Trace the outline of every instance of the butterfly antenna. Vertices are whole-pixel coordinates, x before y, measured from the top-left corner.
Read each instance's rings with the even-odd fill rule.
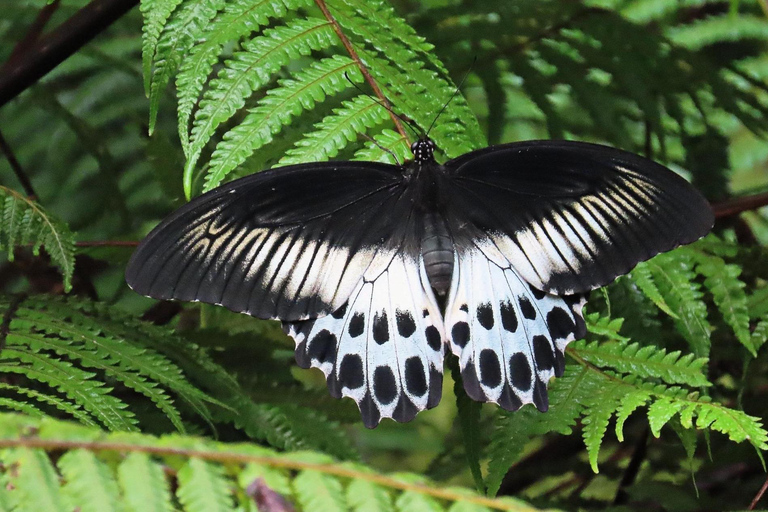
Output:
[[[438,113],[431,124],[426,132],[425,136],[428,136],[429,133],[434,126],[438,119],[443,113],[458,93],[461,87],[465,81],[475,64],[477,59],[475,56],[471,64],[451,96]]]
[[[406,124],[403,126],[408,126],[413,132],[417,139],[423,138],[427,134],[411,119],[401,115],[394,111],[391,106],[388,105],[379,99],[372,96],[364,90],[351,80],[347,72],[344,72],[344,76],[350,83],[354,87],[360,92],[384,108]]]
[[[359,135],[360,135],[369,141],[377,147],[383,151],[391,155],[394,159],[398,166],[402,166],[402,165],[397,155],[394,151],[379,144],[376,140],[365,133],[360,132]]]

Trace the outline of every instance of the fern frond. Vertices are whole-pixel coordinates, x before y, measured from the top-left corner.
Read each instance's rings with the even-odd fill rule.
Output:
[[[705,357],[709,355],[711,326],[707,319],[706,305],[702,299],[703,295],[699,284],[695,281],[694,262],[688,253],[679,250],[669,253],[661,254],[646,262],[639,264],[647,266],[655,284],[664,301],[675,314],[674,324],[682,336],[687,340],[696,356]]]
[[[348,484],[346,492],[346,500],[351,510],[355,512],[395,512],[391,496],[385,489],[370,482],[359,480],[354,480]]]
[[[144,18],[142,33],[142,56],[145,94],[149,97],[150,91],[150,84],[153,61],[156,53],[157,42],[165,24],[173,11],[183,0],[142,0],[140,3],[140,8]]]
[[[281,80],[279,88],[269,90],[264,98],[249,113],[240,124],[226,133],[211,157],[210,169],[206,177],[204,192],[217,187],[227,175],[250,156],[255,150],[271,141],[274,134],[280,131],[285,124],[305,109],[311,109],[318,102],[324,101],[327,96],[337,93],[351,86],[347,78],[354,82],[361,82],[362,76],[354,61],[346,57],[336,56],[311,64],[305,69],[297,73],[293,79]],[[188,173],[186,183],[191,186],[191,177]]]
[[[122,494],[130,512],[172,512],[174,508],[171,503],[171,494],[169,484],[162,467],[145,453],[135,452],[127,455],[118,467],[117,472]]]
[[[200,34],[207,25],[226,4],[226,0],[189,0],[181,3],[169,18],[158,38],[155,47],[154,66],[152,70],[149,90],[150,108],[149,133],[154,132],[160,98],[171,77],[176,73],[185,55],[194,44],[196,36]],[[159,12],[164,13],[168,3],[162,4]],[[161,21],[152,26],[153,34],[157,24],[163,23]],[[150,46],[148,41],[144,46]],[[158,20],[163,16],[157,15]],[[150,12],[155,10],[150,7]]]
[[[741,270],[738,265],[728,264],[720,257],[703,253],[692,248],[685,248],[696,262],[696,271],[705,277],[704,285],[711,294],[717,308],[722,315],[725,322],[733,331],[739,342],[756,357],[756,352],[751,342],[749,327],[749,317],[747,303],[747,296],[745,290],[746,284],[740,280]]]
[[[195,114],[188,151],[188,158],[185,168],[185,176],[190,176],[199,158],[200,153],[218,126],[234,115],[237,110],[243,107],[247,98],[256,90],[264,86],[276,72],[292,61],[311,52],[326,48],[337,42],[337,38],[330,25],[325,19],[309,18],[304,20],[294,20],[287,25],[268,30],[260,37],[243,45],[243,50],[235,53],[232,58],[226,61],[217,78],[211,81]],[[180,95],[192,93],[180,88]],[[180,119],[185,125],[187,120]],[[264,5],[280,5],[270,3]],[[181,80],[186,79],[180,75]]]
[[[11,392],[25,396],[28,404],[30,399],[41,404],[50,405],[72,416],[85,425],[96,426],[96,424],[91,416],[86,412],[77,404],[73,404],[54,395],[41,392],[37,390],[16,385],[0,382],[0,390]]]
[[[696,50],[712,44],[726,42],[734,42],[748,39],[765,40],[768,36],[768,23],[764,16],[750,16],[746,15],[728,16],[714,16],[691,23],[671,28],[666,33],[675,44]]]
[[[109,468],[91,452],[84,450],[73,450],[62,456],[57,465],[66,483],[62,488],[62,493],[70,509],[85,512],[119,512],[123,510],[120,501],[117,481],[113,477]]]
[[[47,253],[62,272],[65,291],[71,291],[71,280],[74,270],[75,238],[65,223],[48,214],[39,204],[26,198],[14,191],[6,187],[0,186],[0,199],[2,206],[0,213],[0,251],[7,252],[9,260],[13,261],[13,251],[15,247],[30,244],[35,255],[39,254],[40,247],[44,246]]]
[[[210,25],[183,61],[176,79],[178,102],[178,113],[179,133],[185,153],[189,154],[189,121],[194,107],[208,77],[219,58],[223,47],[228,41],[237,41],[264,26],[268,25],[271,19],[284,16],[287,11],[295,10],[308,5],[308,0],[283,0],[279,1],[265,0],[256,1],[248,0],[237,0],[227,2],[225,9]],[[245,42],[246,46],[252,42]]]
[[[367,143],[364,148],[357,151],[354,156],[355,159],[365,161],[378,161],[393,164],[401,163],[410,158],[410,146],[407,139],[400,134],[390,129],[384,129],[382,132],[373,137],[375,144],[372,142]]]
[[[191,458],[179,471],[178,475],[179,487],[177,493],[180,502],[188,512],[228,512],[234,509],[228,491],[229,486],[224,473],[224,468],[219,465],[213,464],[198,458]]]
[[[342,102],[342,108],[334,109],[333,114],[328,116],[315,126],[316,130],[309,133],[295,143],[295,147],[287,151],[285,156],[279,161],[279,165],[285,165],[328,160],[334,157],[350,142],[356,141],[360,133],[366,133],[368,129],[385,121],[388,117],[388,113],[384,107],[368,96],[360,95],[349,101]]]
[[[368,494],[352,500],[356,510],[392,510],[387,494],[393,496],[396,510],[442,510],[441,501],[452,505],[451,510],[503,510],[519,512],[533,512],[534,508],[522,502],[487,498],[464,488],[443,488],[415,474],[401,473],[391,476],[378,473],[365,466],[347,463],[340,464],[323,454],[315,452],[283,454],[248,444],[229,444],[176,435],[159,438],[143,434],[109,433],[92,428],[49,419],[42,420],[11,414],[0,414],[0,476],[11,484],[3,489],[9,500],[25,501],[28,495],[35,510],[64,510],[62,493],[73,484],[84,497],[89,492],[99,492],[98,499],[105,499],[102,511],[136,503],[136,496],[150,496],[142,510],[168,511],[168,492],[172,492],[184,512],[252,510],[253,504],[244,487],[260,477],[286,498],[302,505],[304,510],[321,511],[348,510],[347,496],[356,491]],[[161,477],[161,465],[178,470],[175,486],[168,486]],[[87,490],[81,487],[94,479],[103,480],[101,489]],[[62,487],[52,459],[69,479]],[[112,495],[116,486],[119,490],[119,497]],[[372,508],[363,508],[363,502],[372,504]]]

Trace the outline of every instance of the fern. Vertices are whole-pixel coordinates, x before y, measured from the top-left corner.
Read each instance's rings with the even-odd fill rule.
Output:
[[[142,501],[140,510],[169,510],[169,493],[174,492],[182,510],[192,512],[203,510],[231,511],[252,508],[246,488],[259,478],[308,510],[348,510],[347,495],[354,492],[353,504],[359,511],[362,503],[372,503],[400,511],[425,510],[444,510],[440,502],[452,503],[450,510],[510,510],[520,512],[536,510],[520,501],[494,500],[463,489],[443,488],[416,475],[403,473],[390,476],[374,472],[365,466],[337,463],[325,455],[310,452],[283,454],[250,445],[227,444],[180,436],[154,437],[142,434],[107,433],[91,428],[48,419],[41,420],[10,414],[0,414],[0,474],[9,484],[0,488],[3,501],[22,503],[37,510],[56,511],[78,507],[83,511],[121,509],[124,501],[132,507],[138,496],[148,496],[148,501]],[[394,495],[394,508],[386,495]],[[58,472],[67,479],[63,486]],[[163,465],[170,476],[163,477]]]
[[[13,261],[15,247],[31,244],[34,255],[39,255],[39,248],[43,245],[53,261],[59,268],[63,274],[65,292],[71,290],[71,283],[75,260],[74,256],[75,252],[74,236],[70,231],[66,224],[50,215],[37,203],[24,197],[16,192],[6,187],[0,186],[0,198],[2,205],[0,212],[0,251],[6,252],[10,261]]]
[[[714,430],[725,434],[734,442],[747,441],[760,451],[768,448],[768,434],[757,418],[713,402],[707,397],[687,388],[698,388],[709,384],[702,370],[707,362],[704,358],[694,359],[692,355],[680,357],[680,352],[668,353],[661,349],[630,344],[617,333],[622,324],[592,314],[587,317],[589,330],[613,340],[606,343],[579,341],[569,345],[567,352],[578,364],[568,364],[564,377],[553,381],[550,390],[550,411],[543,416],[528,408],[514,413],[500,413],[490,448],[492,456],[486,481],[491,493],[495,493],[508,469],[520,454],[528,438],[551,432],[570,434],[579,418],[584,426],[583,437],[592,468],[596,472],[599,451],[611,419],[616,418],[616,435],[619,440],[623,440],[623,426],[628,417],[639,408],[648,406],[647,416],[652,433],[658,438],[662,427],[678,416],[683,429],[692,428]]]

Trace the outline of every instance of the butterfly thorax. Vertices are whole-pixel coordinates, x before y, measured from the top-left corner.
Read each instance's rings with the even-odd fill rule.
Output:
[[[415,159],[410,165],[410,174],[415,177],[415,182],[411,185],[416,187],[416,198],[418,217],[420,221],[420,252],[424,262],[426,272],[430,285],[439,296],[443,296],[449,291],[454,264],[454,246],[444,216],[445,209],[441,203],[439,190],[440,174],[446,170],[434,160],[435,145],[429,138],[422,138],[412,144],[411,149]]]

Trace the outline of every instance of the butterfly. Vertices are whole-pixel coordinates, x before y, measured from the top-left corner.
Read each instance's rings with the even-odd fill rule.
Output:
[[[444,356],[448,349],[459,358],[464,389],[473,400],[496,403],[511,412],[530,402],[540,411],[548,410],[547,382],[563,374],[565,345],[586,334],[582,311],[587,293],[630,271],[637,263],[706,235],[713,225],[713,214],[706,200],[683,178],[649,159],[606,146],[568,141],[530,141],[487,147],[440,164],[434,159],[435,144],[424,136],[412,144],[413,160],[403,165],[352,161],[309,163],[278,168],[238,179],[196,198],[162,221],[140,244],[129,262],[125,279],[136,292],[155,298],[212,303],[259,318],[280,320],[296,344],[295,354],[298,365],[323,370],[331,395],[355,399],[366,427],[373,428],[385,417],[406,423],[422,410],[436,406],[440,400]]]

